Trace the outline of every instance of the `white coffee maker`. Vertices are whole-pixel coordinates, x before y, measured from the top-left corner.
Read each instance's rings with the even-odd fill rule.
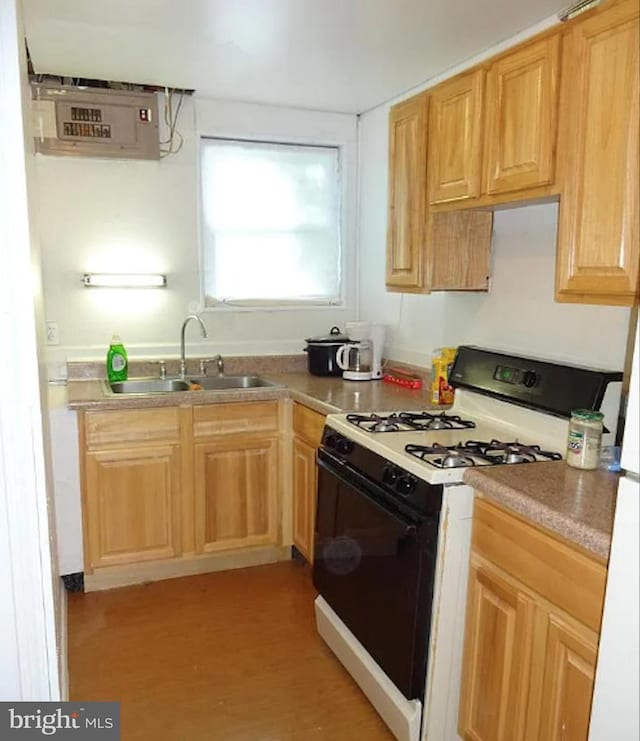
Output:
[[[352,342],[356,343],[367,341],[371,342],[371,360],[369,370],[359,369],[345,369],[343,373],[343,378],[350,380],[374,380],[382,378],[382,357],[385,334],[385,325],[381,324],[362,321],[346,322],[345,332]]]

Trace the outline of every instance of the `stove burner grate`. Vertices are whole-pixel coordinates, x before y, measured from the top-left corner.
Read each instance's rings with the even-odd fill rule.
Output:
[[[437,443],[427,446],[423,445],[409,444],[404,447],[406,452],[437,468],[453,468],[486,465],[515,464],[545,461],[555,461],[562,460],[562,456],[557,453],[543,450],[537,445],[525,445],[518,442],[504,442],[493,439],[489,442],[472,440],[452,446],[444,446]]]
[[[424,411],[422,412],[396,412],[385,415],[377,414],[347,414],[347,421],[368,432],[374,433],[391,432],[424,431],[430,431],[464,429],[475,427],[475,423],[469,420],[465,420],[458,416],[445,413],[434,414]]]

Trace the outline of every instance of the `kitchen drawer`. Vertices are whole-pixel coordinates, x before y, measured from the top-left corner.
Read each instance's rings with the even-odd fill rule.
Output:
[[[529,524],[503,509],[484,500],[476,499],[474,506],[474,522],[472,540],[472,549],[522,582],[528,587],[565,611],[595,631],[599,631],[601,619],[606,577],[606,566],[569,545]]]
[[[267,402],[237,403],[220,404],[204,406],[193,406],[193,432],[195,439],[235,433],[257,433],[278,431],[278,408],[276,400]]]
[[[323,430],[325,423],[325,416],[299,403],[295,403],[293,410],[293,426],[294,434],[302,438],[312,446],[317,448],[320,444]]]
[[[107,449],[128,446],[131,442],[154,443],[161,442],[178,443],[180,439],[179,418],[179,411],[177,407],[165,407],[144,409],[111,411],[91,411],[85,412],[85,438],[87,450]]]

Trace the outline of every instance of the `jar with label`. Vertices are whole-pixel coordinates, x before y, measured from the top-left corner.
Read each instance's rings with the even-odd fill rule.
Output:
[[[600,411],[586,410],[572,410],[569,428],[566,463],[577,468],[590,470],[598,468],[600,460],[602,435],[603,431],[603,415]]]

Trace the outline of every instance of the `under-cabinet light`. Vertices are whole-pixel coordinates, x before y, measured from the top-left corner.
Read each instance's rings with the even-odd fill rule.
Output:
[[[558,17],[560,21],[564,22],[600,4],[601,0],[579,0],[558,13]]]
[[[167,283],[166,275],[160,274],[124,274],[102,273],[88,273],[83,275],[83,286],[88,287],[115,288],[162,288],[166,287]]]

